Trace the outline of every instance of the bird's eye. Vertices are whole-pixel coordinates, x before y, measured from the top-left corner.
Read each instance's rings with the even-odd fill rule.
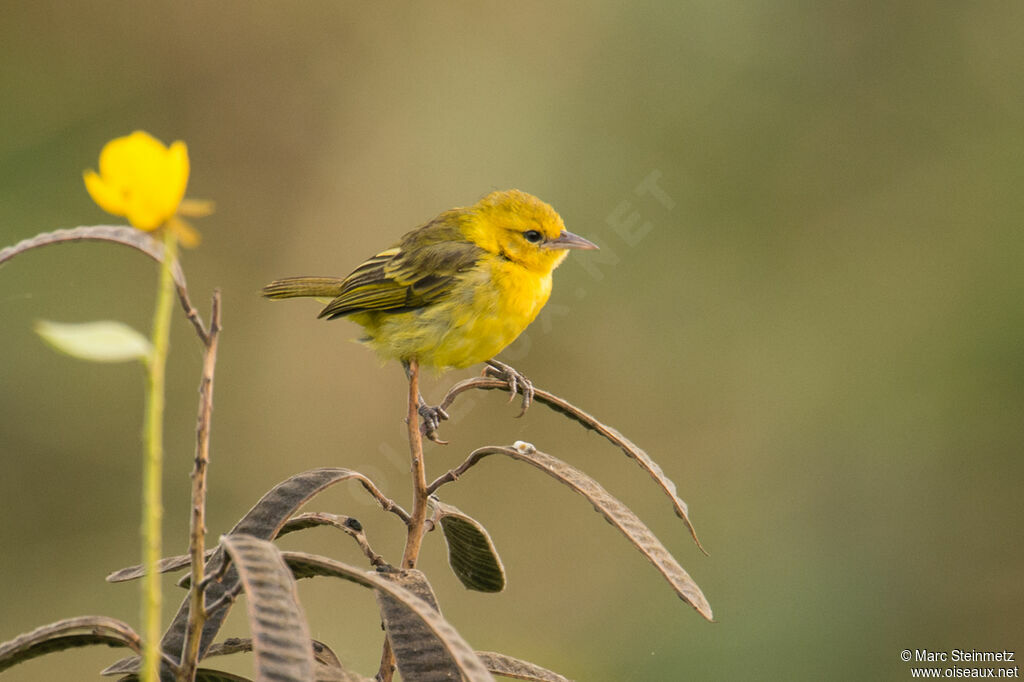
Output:
[[[528,230],[523,233],[524,238],[529,242],[535,244],[540,242],[543,238],[542,233],[536,230]]]

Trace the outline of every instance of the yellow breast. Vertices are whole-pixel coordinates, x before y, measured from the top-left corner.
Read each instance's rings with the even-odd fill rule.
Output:
[[[449,298],[419,309],[398,313],[379,312],[354,314],[350,318],[366,327],[368,334],[366,341],[383,359],[418,360],[420,364],[438,369],[465,367],[491,359],[516,339],[535,318],[549,298],[552,284],[551,273],[539,274],[496,255],[488,255],[481,259],[477,266],[463,275]]]

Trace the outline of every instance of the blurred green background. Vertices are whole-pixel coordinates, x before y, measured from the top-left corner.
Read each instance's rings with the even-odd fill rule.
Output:
[[[261,301],[258,288],[280,275],[345,274],[367,256],[449,206],[470,204],[490,190],[518,187],[553,203],[570,229],[602,244],[599,253],[574,253],[559,271],[548,312],[503,357],[534,380],[619,428],[658,460],[686,499],[710,557],[702,557],[649,479],[613,447],[538,406],[518,421],[500,394],[474,395],[441,434],[453,443],[427,450],[432,474],[442,473],[479,445],[527,440],[591,473],[639,513],[705,590],[719,622],[709,625],[675,597],[654,569],[580,498],[528,466],[489,460],[444,493],[490,529],[510,575],[503,595],[467,594],[447,570],[441,537],[431,535],[423,559],[446,614],[474,646],[531,659],[578,680],[910,679],[901,649],[1024,650],[1024,460],[1024,246],[1020,217],[1024,211],[1024,5],[1019,3],[813,2],[467,3],[386,6],[322,0],[290,3],[4,2],[0,41],[0,246],[58,227],[117,222],[91,203],[80,179],[107,140],[139,128],[189,145],[193,169],[188,195],[217,201],[216,215],[197,222],[205,243],[183,257],[192,295],[206,318],[212,288],[223,290],[224,320],[215,399],[208,530],[223,533],[274,483],[310,467],[343,466],[361,470],[401,501],[408,500],[402,373],[357,345],[351,322],[317,322],[315,303]],[[137,561],[143,372],[137,365],[95,366],[55,354],[32,334],[33,320],[119,319],[148,332],[158,270],[137,252],[107,244],[78,244],[33,251],[0,268],[0,641],[62,617],[103,613],[138,624],[137,587],[103,583],[106,572]],[[167,400],[166,553],[184,552],[200,351],[190,326],[176,316]],[[317,579],[299,586],[315,635],[365,675],[375,671],[382,638],[370,593]],[[402,530],[355,488],[330,491],[309,508],[358,516],[378,550],[398,561]],[[7,672],[5,680],[91,679],[120,652],[93,648],[41,658]],[[355,547],[339,534],[318,531],[289,537],[283,544],[359,562]],[[466,370],[426,382],[433,400]],[[245,635],[242,609],[235,609],[224,635]],[[167,579],[166,620],[184,595]],[[222,664],[244,675],[252,663],[243,657]]]

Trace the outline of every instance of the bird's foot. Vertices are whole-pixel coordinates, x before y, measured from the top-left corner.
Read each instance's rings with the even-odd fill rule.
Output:
[[[421,427],[421,432],[430,440],[439,444],[446,444],[449,442],[439,439],[436,433],[442,421],[449,419],[449,415],[444,409],[439,406],[429,406],[420,396],[419,401],[418,412],[422,420]]]
[[[487,366],[484,371],[484,375],[505,381],[509,385],[510,395],[510,402],[514,399],[517,393],[522,393],[522,408],[517,417],[522,417],[533,402],[535,392],[532,382],[520,372],[507,364],[492,359],[486,362]]]

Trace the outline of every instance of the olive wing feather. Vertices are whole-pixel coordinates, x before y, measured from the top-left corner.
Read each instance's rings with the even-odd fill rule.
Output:
[[[415,232],[407,236],[400,245],[379,253],[362,264],[344,280],[341,293],[322,310],[319,317],[331,319],[357,312],[382,311],[398,312],[426,306],[443,299],[450,294],[460,274],[473,268],[485,252],[473,243],[466,241],[437,240],[433,242],[413,239]]]

